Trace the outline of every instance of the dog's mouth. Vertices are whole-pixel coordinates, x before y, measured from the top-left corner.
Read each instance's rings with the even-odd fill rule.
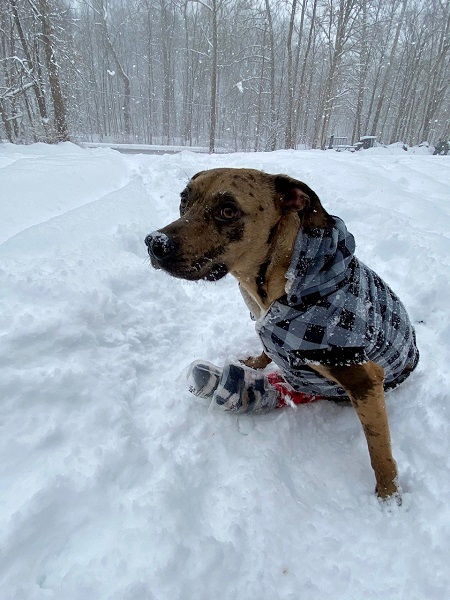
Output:
[[[214,261],[207,254],[192,263],[182,259],[178,259],[162,260],[155,257],[149,252],[151,265],[156,269],[161,269],[174,277],[186,280],[195,281],[203,280],[208,281],[217,281],[223,278],[229,273],[229,269],[224,263]]]
[[[212,249],[197,258],[192,258],[185,255],[182,249],[180,242],[176,239],[167,235],[164,232],[158,231],[148,235],[145,241],[152,266],[156,269],[161,269],[173,276],[182,279],[196,281],[200,280],[213,281],[217,281],[227,275],[230,270],[220,259],[225,249],[221,246]]]
[[[158,263],[156,268],[162,269],[174,277],[192,281],[197,281],[201,280],[210,281],[218,281],[227,275],[229,271],[225,264],[210,261],[207,265],[196,263],[190,266],[180,264],[175,262],[171,263]],[[153,260],[151,265],[155,266]]]
[[[177,263],[163,264],[159,264],[157,268],[162,269],[174,277],[192,281],[206,280],[204,281],[218,281],[227,275],[229,271],[225,264],[210,261],[207,265],[200,263],[195,263],[189,266]]]

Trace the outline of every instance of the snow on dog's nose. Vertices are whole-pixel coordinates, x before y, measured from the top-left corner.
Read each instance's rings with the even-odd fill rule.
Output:
[[[148,249],[148,254],[158,262],[161,262],[171,257],[174,253],[177,246],[175,242],[172,238],[161,232],[155,231],[147,236],[145,239],[145,243]]]

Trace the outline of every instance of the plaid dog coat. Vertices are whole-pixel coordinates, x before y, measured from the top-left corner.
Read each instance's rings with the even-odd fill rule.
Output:
[[[346,398],[345,389],[315,372],[307,365],[314,363],[336,366],[352,365],[372,361],[383,367],[385,374],[385,389],[393,388],[403,381],[416,366],[419,358],[414,331],[404,306],[393,292],[377,275],[354,256],[355,242],[341,218],[333,217],[335,224],[331,229],[315,229],[309,232],[300,231],[295,242],[292,260],[287,273],[286,295],[273,303],[267,312],[255,325],[267,354],[280,368],[285,379],[296,391],[334,399]]]

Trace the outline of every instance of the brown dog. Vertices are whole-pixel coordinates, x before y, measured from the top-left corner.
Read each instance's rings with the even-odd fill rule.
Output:
[[[153,266],[182,279],[215,281],[230,273],[236,277],[245,300],[258,322],[257,328],[265,350],[259,358],[246,360],[246,364],[255,368],[265,367],[273,358],[288,381],[295,389],[302,389],[333,400],[350,399],[363,426],[380,497],[399,496],[396,464],[392,455],[389,429],[383,390],[397,385],[415,368],[418,358],[413,329],[402,305],[382,280],[353,256],[354,242],[341,220],[326,213],[316,194],[304,183],[283,175],[270,175],[256,170],[223,168],[200,172],[193,177],[181,195],[180,218],[162,229],[147,236],[146,242]]]

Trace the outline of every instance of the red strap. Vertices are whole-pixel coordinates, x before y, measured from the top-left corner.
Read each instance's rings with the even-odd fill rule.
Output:
[[[280,408],[294,404],[300,404],[313,402],[322,399],[321,397],[296,391],[276,372],[267,375],[269,382],[278,392],[278,403],[276,408]]]

